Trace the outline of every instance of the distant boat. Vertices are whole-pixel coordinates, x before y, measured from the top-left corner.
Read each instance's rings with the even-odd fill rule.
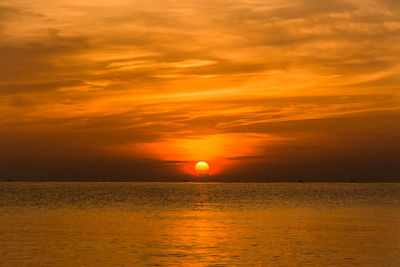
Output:
[[[8,182],[14,181],[10,178],[6,179],[7,183]]]
[[[301,179],[300,179],[296,182],[301,183],[305,182]]]

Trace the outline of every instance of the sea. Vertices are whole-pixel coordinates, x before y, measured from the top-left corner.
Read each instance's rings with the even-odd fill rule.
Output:
[[[0,182],[0,266],[400,266],[400,183],[182,183],[76,182]]]

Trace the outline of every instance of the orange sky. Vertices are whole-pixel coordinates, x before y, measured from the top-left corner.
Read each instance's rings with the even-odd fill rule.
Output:
[[[400,2],[395,0],[333,0],[328,2],[312,0],[164,1],[92,0],[13,0],[0,3],[0,178],[33,179],[89,179],[112,180],[123,179],[172,180],[193,175],[194,163],[205,160],[210,164],[212,177],[227,180],[246,180],[269,181],[296,180],[300,177],[311,180],[399,180],[400,136]]]

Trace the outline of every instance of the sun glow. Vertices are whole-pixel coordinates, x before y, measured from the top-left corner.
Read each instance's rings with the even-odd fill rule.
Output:
[[[207,163],[203,161],[200,161],[202,162],[198,162],[195,166],[195,169],[198,174],[208,174],[208,173],[210,169],[208,163]]]
[[[159,160],[173,164],[185,175],[200,175],[199,171],[195,165],[195,163],[205,162],[209,168],[204,173],[212,176],[221,174],[230,170],[248,158],[254,159],[265,150],[265,143],[273,144],[281,141],[281,139],[271,135],[239,133],[234,134],[224,134],[202,135],[191,137],[167,138],[158,141],[118,147],[118,154],[122,150],[126,151],[131,155],[139,155],[142,157]],[[198,162],[199,159],[207,159],[207,162],[202,161]]]

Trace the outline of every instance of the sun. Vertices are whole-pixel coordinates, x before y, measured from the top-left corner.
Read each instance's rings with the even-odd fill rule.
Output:
[[[198,162],[195,166],[195,169],[198,174],[208,174],[210,168],[209,167],[208,163],[207,163],[203,161],[200,161],[202,162]]]

